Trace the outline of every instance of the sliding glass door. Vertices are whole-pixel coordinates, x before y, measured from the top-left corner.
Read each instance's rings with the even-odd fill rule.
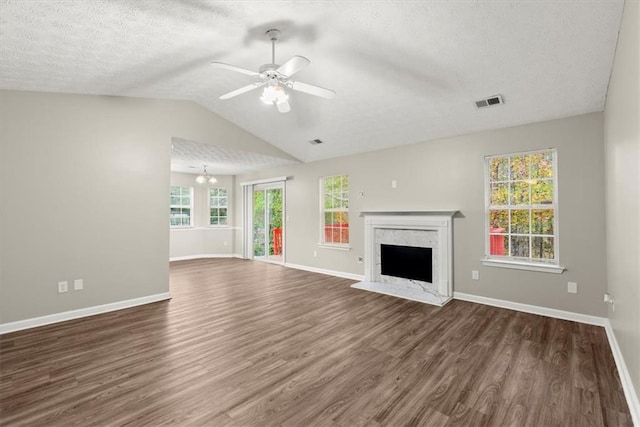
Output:
[[[284,198],[284,182],[267,184],[255,185],[253,191],[253,216],[253,222],[252,226],[253,232],[253,259],[279,263],[283,263],[284,259],[283,218]]]

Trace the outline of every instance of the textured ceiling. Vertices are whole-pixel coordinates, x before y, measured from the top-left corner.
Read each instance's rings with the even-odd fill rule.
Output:
[[[173,138],[172,147],[171,170],[175,172],[198,174],[202,172],[205,164],[209,173],[216,175],[230,175],[247,173],[269,168],[293,164],[298,162],[277,157],[260,154],[227,149],[213,144],[203,143],[177,138]]]
[[[0,87],[10,89],[116,95],[193,100],[304,162],[483,130],[603,110],[623,5],[622,0],[598,1],[359,1],[237,1],[157,0],[83,1],[1,1],[0,6]],[[260,102],[258,90],[222,102],[218,96],[252,82],[251,77],[208,65],[212,61],[221,61],[253,70],[270,61],[270,45],[263,32],[275,26],[283,32],[276,51],[276,62],[281,63],[293,55],[304,55],[312,64],[296,76],[296,80],[330,88],[338,93],[332,101],[300,93],[290,94],[291,112],[285,115]],[[507,104],[477,111],[473,100],[501,93]],[[313,146],[306,141],[320,137],[325,144]]]

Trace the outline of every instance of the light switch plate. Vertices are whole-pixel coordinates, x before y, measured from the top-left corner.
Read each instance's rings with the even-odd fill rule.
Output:
[[[75,279],[74,282],[74,290],[82,290],[83,288],[83,279]]]

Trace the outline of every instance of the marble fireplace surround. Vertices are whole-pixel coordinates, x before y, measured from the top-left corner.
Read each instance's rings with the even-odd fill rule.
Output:
[[[352,287],[390,295],[426,303],[442,306],[453,298],[453,217],[457,211],[366,211],[361,213],[365,220],[365,280],[352,285]],[[432,271],[433,275],[431,283],[381,275],[380,245],[384,243],[418,247],[432,247]]]

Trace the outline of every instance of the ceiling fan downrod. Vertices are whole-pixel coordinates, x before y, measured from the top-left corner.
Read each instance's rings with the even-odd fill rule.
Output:
[[[265,34],[268,36],[271,41],[272,45],[272,59],[271,63],[275,65],[275,44],[281,32],[277,29],[269,29],[271,30],[267,30]]]

